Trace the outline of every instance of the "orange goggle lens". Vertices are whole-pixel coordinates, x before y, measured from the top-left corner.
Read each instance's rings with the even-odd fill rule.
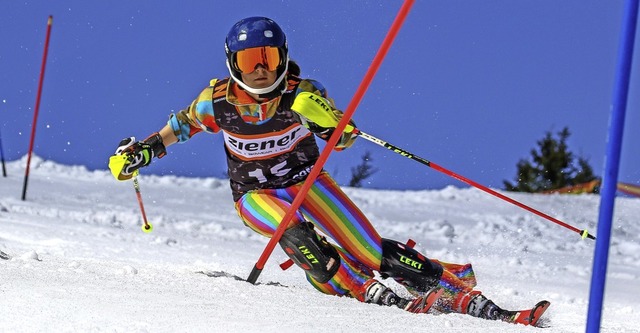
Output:
[[[249,73],[253,72],[258,64],[262,65],[269,71],[275,71],[281,62],[281,58],[279,50],[277,47],[266,46],[264,47],[256,47],[243,50],[236,52],[235,57],[235,65],[236,69],[243,73]]]

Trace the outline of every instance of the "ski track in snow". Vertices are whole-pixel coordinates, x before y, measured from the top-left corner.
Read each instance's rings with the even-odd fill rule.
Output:
[[[223,271],[246,278],[268,241],[245,227],[237,218],[226,179],[139,176],[147,216],[155,228],[149,235],[141,231],[142,218],[131,182],[116,182],[106,170],[87,171],[83,166],[65,166],[33,157],[26,201],[20,200],[26,158],[6,164],[9,177],[0,179],[0,332],[436,332],[536,332],[542,329],[482,320],[462,315],[419,315],[318,293],[309,285],[298,268],[282,271],[277,265],[288,258],[277,247],[255,285],[225,277],[211,278],[198,271]],[[404,241],[410,238],[417,242],[416,249],[442,261],[473,264],[480,290],[499,305],[512,309],[526,308],[545,298],[553,303],[543,318],[544,332],[585,332],[594,245],[592,240],[581,240],[579,235],[478,190],[449,187],[441,190],[393,191],[348,188],[344,189],[367,215],[383,237]],[[614,219],[601,332],[640,332],[640,283],[639,198],[617,198]],[[596,234],[599,196],[541,195],[507,193],[511,197],[574,226]],[[393,281],[383,280],[401,294],[403,290]],[[266,284],[273,281],[289,287],[285,288]]]

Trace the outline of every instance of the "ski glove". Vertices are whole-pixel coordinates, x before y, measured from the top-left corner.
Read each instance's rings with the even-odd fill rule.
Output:
[[[153,157],[161,158],[166,154],[166,150],[159,133],[155,133],[143,141],[135,142],[135,137],[131,137],[123,139],[116,150],[115,155],[111,156],[109,163],[109,167],[114,177],[118,180],[122,181],[130,179],[134,176],[136,171],[140,168],[149,165]]]
[[[301,117],[302,124],[312,132],[318,134],[326,134],[335,128],[340,121],[334,112],[330,102],[318,95],[308,92],[302,92],[297,95],[291,108],[294,112],[298,113]],[[355,128],[351,125],[347,125],[344,131],[350,134]]]

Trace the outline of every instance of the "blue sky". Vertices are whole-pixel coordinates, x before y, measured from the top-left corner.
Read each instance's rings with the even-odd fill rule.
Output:
[[[142,138],[164,126],[169,114],[187,106],[212,77],[227,77],[222,43],[231,25],[243,17],[259,15],[274,18],[287,33],[291,57],[302,66],[302,76],[317,79],[325,85],[340,108],[346,108],[401,5],[402,1],[185,1],[179,2],[135,1],[42,1],[0,1],[0,132],[5,159],[16,160],[27,154],[48,15],[54,15],[49,53],[35,144],[35,154],[65,164],[85,165],[90,169],[107,169],[107,162],[121,138],[131,136]],[[623,0],[580,1],[574,0],[417,1],[353,117],[362,130],[482,184],[501,189],[503,180],[514,181],[517,160],[530,157],[530,151],[547,131],[557,132],[567,125],[573,133],[568,142],[571,150],[588,159],[598,175],[602,175],[623,6]],[[332,155],[326,167],[343,185],[349,181],[350,169],[359,163],[365,151],[370,151],[378,171],[364,187],[399,189],[437,189],[448,185],[467,186],[454,179],[361,139],[351,149]],[[168,155],[147,168],[143,173],[222,177],[226,169],[221,136],[200,134],[187,143],[170,147]],[[620,181],[640,184],[640,140],[639,57],[636,52],[621,160]]]

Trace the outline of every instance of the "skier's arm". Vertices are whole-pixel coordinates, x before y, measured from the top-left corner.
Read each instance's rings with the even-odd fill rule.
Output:
[[[162,141],[165,147],[167,147],[179,141],[175,134],[172,128],[169,124],[167,124],[158,132],[162,139]]]
[[[192,102],[190,106],[176,114],[172,114],[167,124],[158,132],[154,133],[143,141],[136,141],[134,137],[123,139],[120,143],[115,153],[109,160],[109,167],[114,177],[119,180],[127,180],[132,178],[135,172],[140,168],[149,165],[154,157],[161,158],[166,154],[166,147],[177,142],[185,142],[197,133],[204,131],[216,133],[219,129],[214,120],[211,93],[216,81],[212,80],[210,86],[204,89],[196,99]]]
[[[344,114],[335,108],[330,100],[316,94],[308,92],[302,92],[297,95],[291,108],[292,110],[300,115],[301,123],[311,131],[323,139],[328,140]],[[355,123],[350,121],[340,139],[336,145],[335,149],[340,150],[350,147],[355,140],[356,136],[351,133],[355,127]]]
[[[203,90],[197,98],[186,108],[175,114],[172,114],[167,124],[173,132],[173,136],[168,136],[168,132],[163,138],[167,137],[171,139],[175,138],[177,142],[181,143],[187,141],[194,135],[200,132],[204,131],[212,133],[216,133],[220,130],[215,121],[212,99],[214,80],[211,85]]]

